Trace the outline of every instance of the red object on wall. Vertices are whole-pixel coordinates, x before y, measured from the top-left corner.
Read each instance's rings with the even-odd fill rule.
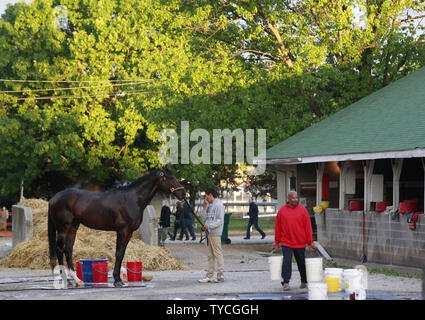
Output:
[[[377,202],[376,205],[376,212],[382,212],[386,210],[386,207],[390,205],[390,202],[383,201],[381,202]]]
[[[400,202],[399,209],[399,213],[402,214],[403,214],[407,213],[406,209],[406,205],[405,202]]]
[[[406,200],[404,201],[406,209],[406,213],[415,212],[416,212],[418,203],[418,200]]]
[[[328,174],[324,174],[322,178],[322,200],[326,201],[327,199],[328,201],[329,193],[329,176]]]
[[[350,211],[362,211],[364,209],[363,206],[363,201],[350,201],[349,208]]]
[[[416,230],[416,223],[419,217],[419,214],[425,214],[422,212],[415,212],[415,213],[412,218],[410,222],[409,223],[409,229],[412,230]]]

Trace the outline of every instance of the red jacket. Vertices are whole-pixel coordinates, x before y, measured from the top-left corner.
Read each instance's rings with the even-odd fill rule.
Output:
[[[305,248],[307,244],[312,246],[312,229],[310,217],[305,207],[299,204],[295,207],[292,207],[287,204],[280,208],[277,214],[275,224],[275,243],[281,243],[281,245],[293,248]]]

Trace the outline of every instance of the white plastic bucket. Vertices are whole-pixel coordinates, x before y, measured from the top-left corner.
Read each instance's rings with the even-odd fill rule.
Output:
[[[282,281],[282,277],[281,276],[282,270],[283,256],[272,256],[268,258],[269,268],[270,272],[270,276],[271,280],[278,280]]]
[[[354,268],[362,272],[362,288],[366,290],[368,286],[368,273],[367,268],[363,265],[358,265]]]
[[[366,290],[362,288],[355,291],[355,300],[366,300]]]
[[[310,282],[307,284],[308,288],[308,300],[328,300],[327,293],[327,284],[323,282]]]
[[[343,269],[341,268],[325,268],[324,271],[324,279],[329,278],[338,278],[338,281],[340,286],[338,291],[342,291],[343,289]]]
[[[319,282],[323,281],[323,262],[322,258],[318,257],[320,258],[306,258],[305,261],[306,268],[307,282]]]
[[[343,272],[345,287],[345,292],[350,294],[362,288],[362,271],[355,269],[347,269],[343,271]]]

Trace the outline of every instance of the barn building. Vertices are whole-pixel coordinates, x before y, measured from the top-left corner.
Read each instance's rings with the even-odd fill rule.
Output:
[[[274,165],[277,171],[278,205],[282,206],[286,201],[286,195],[290,189],[296,189],[302,204],[306,205],[310,212],[316,207],[315,218],[317,226],[317,240],[324,246],[331,256],[365,260],[380,263],[417,267],[425,267],[425,219],[423,215],[425,198],[424,178],[425,162],[425,67],[383,88],[285,140],[267,150],[266,161],[268,165]]]

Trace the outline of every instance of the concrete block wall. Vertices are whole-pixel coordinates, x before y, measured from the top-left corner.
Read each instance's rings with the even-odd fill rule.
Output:
[[[33,239],[33,219],[32,208],[18,205],[12,205],[12,245],[13,249],[18,243],[29,240]]]
[[[374,212],[365,212],[365,250],[368,261],[380,263],[423,268],[425,265],[425,215],[420,215],[416,224],[416,230],[410,230],[406,215],[400,215],[399,220],[392,220],[391,215]],[[324,212],[315,215],[318,237],[318,241],[324,246],[331,256],[356,260],[360,261],[363,255],[363,218],[362,211],[343,211],[328,208]]]

